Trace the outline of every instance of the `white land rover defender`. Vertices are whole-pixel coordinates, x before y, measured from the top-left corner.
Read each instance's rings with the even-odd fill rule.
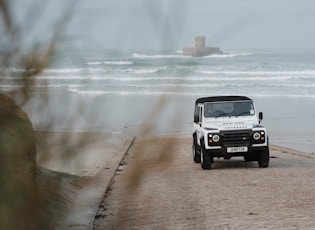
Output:
[[[242,156],[247,161],[258,161],[259,167],[266,168],[269,164],[269,151],[267,131],[260,123],[263,118],[262,112],[257,116],[253,101],[247,97],[241,96],[217,96],[211,97],[200,98],[196,100],[195,105],[193,132],[193,144],[192,148],[194,163],[201,163],[202,169],[211,169],[211,165],[214,157],[229,159],[232,157]]]

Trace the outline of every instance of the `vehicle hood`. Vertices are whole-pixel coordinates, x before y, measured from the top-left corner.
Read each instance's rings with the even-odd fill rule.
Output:
[[[224,131],[231,130],[250,129],[251,129],[255,126],[259,124],[258,123],[257,119],[246,119],[236,118],[234,119],[211,119],[211,120],[206,122],[204,127],[207,128],[212,129],[216,129]]]

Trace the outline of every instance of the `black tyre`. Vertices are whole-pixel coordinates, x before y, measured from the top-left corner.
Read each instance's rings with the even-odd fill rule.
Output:
[[[269,149],[265,149],[267,150],[262,151],[259,156],[258,163],[259,167],[262,168],[267,168],[269,165]]]
[[[200,150],[198,152],[198,147],[200,148],[196,143],[195,138],[193,142],[192,149],[193,159],[195,163],[201,163],[201,159]]]
[[[201,149],[201,165],[202,169],[207,170],[211,169],[211,157],[209,152],[207,152],[205,148],[203,143],[202,142]]]
[[[252,158],[248,156],[245,155],[244,157],[244,161],[249,162],[247,161],[252,161]]]
[[[251,161],[257,161],[258,159],[259,158],[255,155],[246,155],[245,154],[244,159],[246,162]]]

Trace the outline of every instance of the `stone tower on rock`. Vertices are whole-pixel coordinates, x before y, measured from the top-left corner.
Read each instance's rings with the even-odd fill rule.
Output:
[[[195,47],[189,47],[183,48],[183,55],[197,57],[205,56],[213,54],[223,54],[223,52],[217,47],[206,47],[205,45],[205,41],[206,37],[204,36],[196,36],[195,39]]]

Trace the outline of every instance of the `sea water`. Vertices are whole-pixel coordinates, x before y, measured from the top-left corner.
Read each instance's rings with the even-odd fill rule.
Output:
[[[58,53],[53,65],[36,78],[36,85],[30,89],[32,93],[47,92],[55,98],[50,103],[49,108],[45,108],[46,102],[42,102],[38,109],[34,110],[35,102],[31,105],[24,105],[34,119],[35,127],[39,129],[109,131],[131,135],[139,135],[138,127],[144,124],[153,126],[152,131],[160,133],[190,133],[192,128],[193,104],[198,97],[222,95],[242,95],[254,98],[257,108],[263,111],[265,116],[263,122],[270,130],[272,142],[283,144],[289,147],[295,147],[298,142],[300,149],[314,153],[315,113],[315,51],[298,52],[286,51],[258,52],[231,52],[221,55],[211,55],[203,57],[191,57],[185,56],[179,51],[169,52],[142,52],[117,55],[109,55],[105,52],[89,53],[80,52]],[[11,79],[4,76],[0,89],[4,91],[15,90],[19,85]],[[46,122],[51,119],[53,112],[55,122]],[[17,73],[22,70],[17,68],[13,69]],[[159,114],[155,118],[152,111]],[[73,118],[74,114],[78,114],[77,118]],[[65,117],[65,109],[68,115]]]
[[[234,53],[219,55],[212,55],[204,57],[190,57],[184,56],[179,52],[165,54],[146,54],[134,53],[129,56],[115,57],[103,57],[99,54],[95,55],[91,54],[80,57],[79,61],[75,56],[60,57],[58,68],[47,69],[41,77],[49,81],[48,90],[61,90],[81,94],[87,94],[102,95],[106,94],[119,95],[191,95],[196,97],[200,96],[223,95],[245,95],[257,97],[285,97],[290,98],[294,97],[315,98],[315,53]]]

